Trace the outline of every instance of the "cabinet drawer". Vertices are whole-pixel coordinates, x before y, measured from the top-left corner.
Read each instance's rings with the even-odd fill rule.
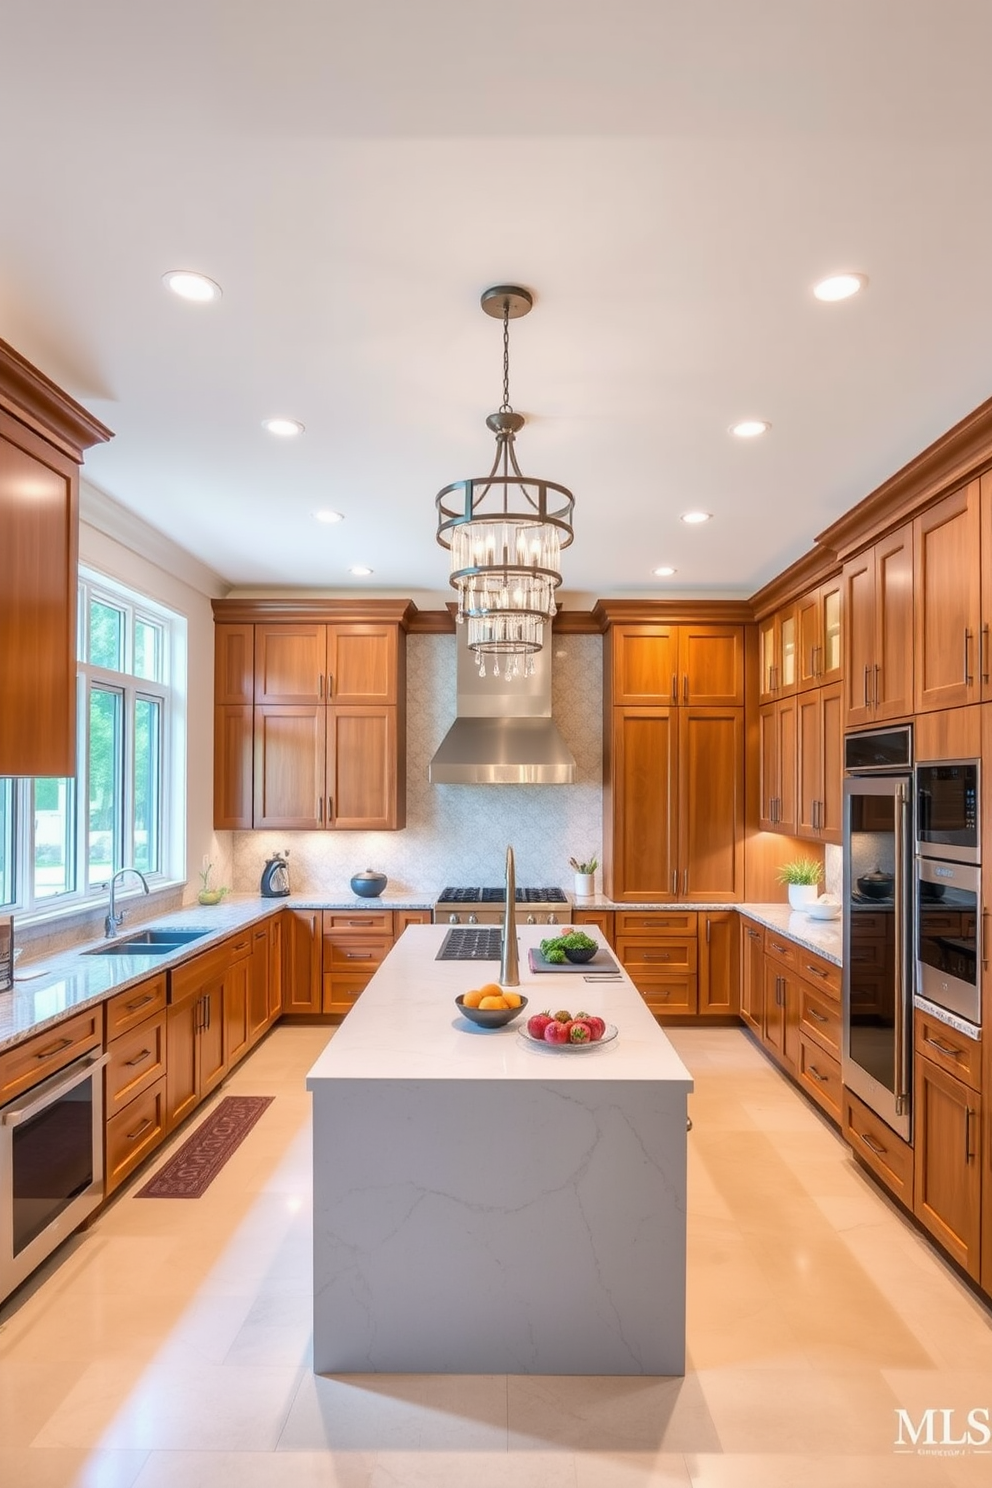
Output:
[[[106,1036],[108,1044],[166,1006],[167,973],[162,973],[110,998],[106,1004]]]
[[[765,928],[765,949],[766,955],[783,965],[790,968],[798,970],[801,951],[797,945],[774,932]]]
[[[65,1067],[83,1054],[102,1044],[104,1023],[103,1008],[100,1004],[41,1032],[0,1055],[0,1105],[6,1104],[11,1099]]]
[[[646,935],[663,937],[674,936],[695,936],[697,932],[697,912],[650,912],[616,911],[614,916],[616,937]]]
[[[799,975],[819,990],[821,994],[839,1002],[842,988],[842,969],[818,956],[809,953],[800,946],[797,968]]]
[[[917,1053],[957,1078],[977,1092],[982,1088],[981,1070],[982,1054],[982,1042],[971,1039],[924,1012],[917,1010],[915,1014],[915,1046]]]
[[[913,1209],[914,1185],[913,1149],[900,1138],[850,1091],[845,1090],[843,1097],[843,1135],[857,1155],[907,1208]]]
[[[323,912],[323,930],[325,935],[333,931],[359,933],[364,935],[373,934],[393,935],[392,911],[380,911]]]
[[[800,1029],[802,1034],[808,1036],[837,1060],[841,1054],[841,1013],[839,1005],[828,998],[820,995],[803,982],[799,982],[800,998]]]
[[[597,929],[604,942],[608,945],[612,945],[614,940],[614,911],[602,910],[584,910],[574,909],[570,920],[574,926],[581,927],[593,926]]]
[[[639,991],[650,1010],[657,1015],[667,1013],[675,1015],[696,1014],[698,1005],[697,978],[695,974],[641,976],[635,979]]]
[[[886,935],[886,915],[858,910],[851,915],[851,937],[852,941],[864,939],[884,939]]]
[[[208,984],[222,979],[231,964],[231,941],[230,939],[169,971],[169,1002],[175,1004],[193,995],[198,995]],[[246,939],[250,942],[250,937],[242,935],[235,938],[239,941]]]
[[[142,1091],[166,1074],[166,1016],[164,1005],[162,1011],[113,1041],[107,1048],[111,1058],[106,1068],[106,1112],[108,1119],[124,1107]]]
[[[430,910],[397,910],[392,912],[393,932],[394,937],[398,938],[409,925],[431,924],[432,920]]]
[[[265,933],[264,927],[260,930],[253,928],[249,928],[232,937],[224,943],[228,956],[228,965],[250,955],[252,950],[253,938],[256,933]]]
[[[165,1134],[166,1082],[164,1076],[139,1095],[124,1109],[112,1117],[106,1124],[105,1167],[105,1186],[108,1194],[114,1191],[162,1140]]]
[[[696,939],[679,939],[675,938],[660,940],[631,938],[617,935],[615,948],[622,964],[636,980],[638,971],[653,973],[696,972],[698,948]]]
[[[390,938],[367,938],[354,935],[343,936],[325,935],[323,939],[323,953],[322,966],[324,972],[359,973],[364,970],[372,971],[378,967],[387,955],[392,943]]]
[[[800,1037],[798,1076],[800,1084],[835,1121],[840,1122],[843,1091],[840,1063],[802,1033]]]
[[[333,974],[325,972],[323,976],[323,991],[321,1011],[326,1014],[347,1014],[353,1006],[371,979],[371,971],[366,974],[349,975],[338,973]]]

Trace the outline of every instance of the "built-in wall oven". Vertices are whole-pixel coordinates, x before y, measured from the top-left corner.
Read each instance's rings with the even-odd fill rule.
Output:
[[[103,1140],[103,1068],[110,1057],[97,1051],[79,1059],[0,1109],[0,1299],[8,1295],[100,1204],[104,1193]]]
[[[917,993],[929,1002],[978,1026],[981,1022],[981,988],[982,936],[980,839],[980,761],[970,760],[917,764],[916,897],[916,953]]]
[[[913,1002],[913,810],[912,729],[907,726],[846,736],[843,835],[843,1082],[907,1142],[911,1137],[912,1006]]]

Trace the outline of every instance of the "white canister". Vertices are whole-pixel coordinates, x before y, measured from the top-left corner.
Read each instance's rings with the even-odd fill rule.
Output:
[[[794,910],[803,911],[818,900],[820,892],[818,884],[788,884],[788,896],[790,907]]]
[[[574,876],[574,892],[576,898],[588,898],[594,895],[595,874],[591,873],[580,873],[576,872]]]

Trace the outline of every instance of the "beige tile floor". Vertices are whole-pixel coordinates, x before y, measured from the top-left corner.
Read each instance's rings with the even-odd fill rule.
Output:
[[[951,1409],[954,1436],[971,1408],[992,1408],[992,1314],[985,1310],[852,1163],[838,1138],[739,1031],[686,1029],[671,1035],[697,1080],[690,1147],[688,1370],[685,1379],[411,1376],[317,1378],[310,1372],[308,1099],[302,1077],[327,1037],[327,1030],[280,1026],[219,1092],[272,1093],[278,1098],[199,1201],[140,1201],[126,1191],[0,1312],[0,1484],[5,1488],[274,1488],[715,1488],[966,1486],[992,1483],[992,1454],[895,1451],[896,1410]]]

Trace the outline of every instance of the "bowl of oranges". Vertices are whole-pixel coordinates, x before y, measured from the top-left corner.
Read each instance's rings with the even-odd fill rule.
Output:
[[[467,1019],[483,1028],[498,1028],[506,1025],[526,1008],[528,999],[515,990],[502,988],[498,983],[488,983],[480,988],[469,991],[455,998],[457,1009]]]

